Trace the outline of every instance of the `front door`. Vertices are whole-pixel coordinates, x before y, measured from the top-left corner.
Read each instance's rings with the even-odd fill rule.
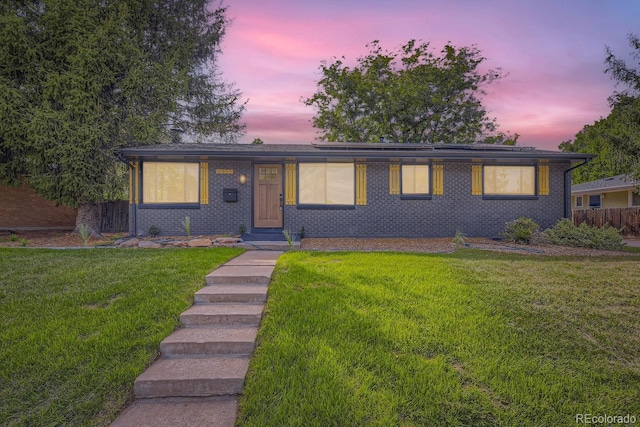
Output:
[[[282,193],[282,165],[272,164],[256,164],[254,167],[253,176],[254,183],[253,187],[254,197],[254,228],[283,228]]]

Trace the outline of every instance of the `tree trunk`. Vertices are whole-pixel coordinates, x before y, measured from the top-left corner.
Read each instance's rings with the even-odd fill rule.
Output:
[[[82,224],[85,224],[88,228],[91,236],[102,237],[101,232],[101,205],[91,202],[86,203],[81,203],[78,207],[78,211],[76,219],[76,227],[74,232],[78,233]]]

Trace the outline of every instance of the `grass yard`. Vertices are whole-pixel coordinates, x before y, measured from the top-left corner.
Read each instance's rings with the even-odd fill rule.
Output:
[[[157,356],[159,343],[178,326],[180,313],[192,304],[193,294],[205,284],[205,274],[243,251],[236,249],[144,250],[102,249],[84,250],[0,249],[0,425],[81,425],[93,426],[108,425],[132,394],[133,381]]]
[[[280,258],[269,291],[269,300],[241,402],[238,422],[244,426],[354,426],[358,425],[483,426],[576,426],[576,414],[635,416],[640,422],[640,261],[638,257],[576,258],[527,256],[465,250],[448,255],[430,255],[386,253],[287,253]]]

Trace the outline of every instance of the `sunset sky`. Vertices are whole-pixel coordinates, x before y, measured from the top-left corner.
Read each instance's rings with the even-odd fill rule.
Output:
[[[437,52],[450,40],[455,46],[477,45],[487,59],[486,68],[501,67],[508,76],[489,87],[483,102],[492,117],[496,117],[502,131],[521,134],[519,144],[555,150],[560,142],[572,138],[586,124],[590,124],[609,113],[607,98],[615,88],[609,76],[604,74],[605,46],[610,46],[617,55],[630,59],[631,49],[627,42],[627,33],[640,33],[640,1],[634,0],[438,0],[319,0],[227,0],[229,16],[233,21],[223,42],[219,65],[225,79],[236,84],[248,101],[244,118],[248,128],[242,142],[260,138],[266,143],[310,143],[317,135],[310,122],[315,111],[300,101],[315,93],[321,61],[345,55],[347,64],[355,64],[356,58],[367,53],[366,44],[377,39],[385,49],[394,50],[410,39],[428,40]]]

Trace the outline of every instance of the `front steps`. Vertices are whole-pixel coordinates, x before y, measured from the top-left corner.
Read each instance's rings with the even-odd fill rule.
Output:
[[[112,426],[174,425],[189,426],[211,425],[216,426],[234,426],[237,398],[241,391],[258,330],[267,293],[267,287],[277,259],[281,252],[266,252],[250,251],[236,258],[206,276],[207,286],[196,293],[193,306],[181,314],[180,321],[183,326],[160,343],[161,357],[135,380],[134,386],[135,402],[116,419]],[[219,417],[210,415],[211,406],[203,405],[203,400],[211,400],[222,409]],[[202,424],[203,410],[211,422]]]

